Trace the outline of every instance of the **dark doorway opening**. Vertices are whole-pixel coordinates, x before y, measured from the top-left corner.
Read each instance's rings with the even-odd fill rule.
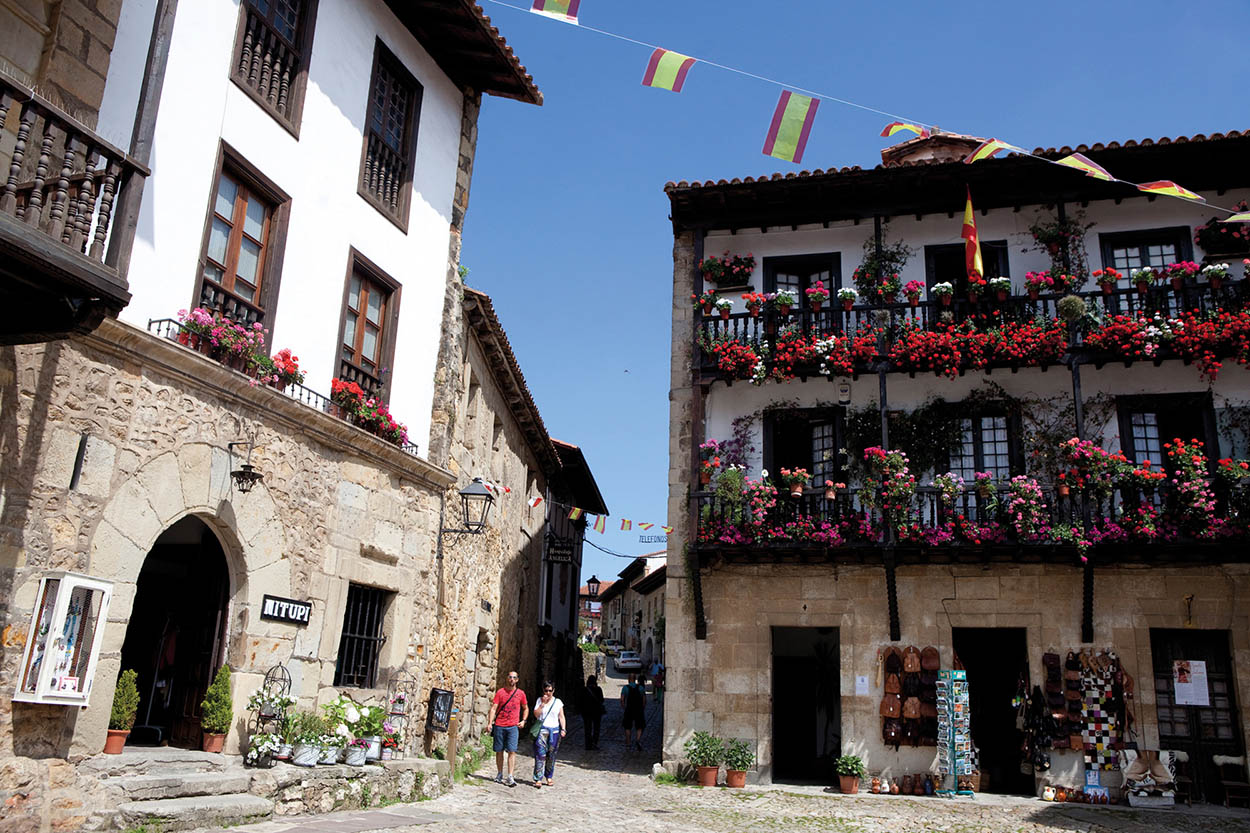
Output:
[[[837,628],[807,628],[773,627],[772,633],[773,675],[773,759],[772,776],[774,781],[831,783],[834,775],[833,763],[841,753],[840,660],[839,632]]]
[[[122,652],[122,669],[133,668],[137,671],[140,703],[130,743],[157,743],[196,749],[201,743],[200,706],[209,683],[222,661],[229,580],[224,551],[215,534],[199,519],[187,516],[162,533],[145,560],[138,579],[135,601]]]
[[[1213,761],[1216,755],[1235,758],[1243,754],[1243,739],[1240,732],[1228,630],[1194,630],[1150,629],[1157,714],[1161,749],[1185,751],[1188,755],[1187,773],[1192,780],[1192,798],[1212,802],[1223,802],[1225,797],[1220,770]],[[1175,685],[1174,662],[1203,662],[1207,680],[1207,706],[1178,704]],[[1244,780],[1244,770],[1234,776],[1235,780]]]
[[[1016,709],[1012,703],[1023,682],[1026,694],[1028,690],[1027,633],[1025,628],[954,628],[951,633],[954,651],[968,673],[971,739],[979,751],[983,791],[997,793],[1034,794],[1033,776],[1022,774],[1020,769],[1022,736],[1016,725]]]

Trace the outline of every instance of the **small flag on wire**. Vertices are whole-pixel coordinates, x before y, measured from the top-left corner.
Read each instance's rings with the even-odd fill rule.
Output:
[[[578,23],[577,16],[580,0],[535,0],[530,11],[577,25]]]
[[[657,47],[651,56],[641,85],[664,89],[680,93],[688,72],[696,61],[694,58]]]
[[[583,509],[574,507],[570,511],[568,517],[569,520],[577,520],[581,518],[583,513]]]
[[[908,123],[896,121],[889,124],[881,131],[881,137],[893,137],[897,132],[906,131],[914,133],[921,138],[927,138],[931,135],[929,129],[917,124]]]
[[[996,139],[989,139],[976,148],[969,156],[965,158],[964,162],[968,164],[990,158],[1004,150],[1022,150],[1017,147]]]
[[[808,140],[820,100],[784,90],[780,96],[762,152],[767,155],[795,163],[800,163]]]
[[[1115,179],[1109,172],[1080,153],[1074,153],[1057,160],[1056,164],[1067,166],[1080,171],[1093,178],[1106,181],[1114,181]]]
[[[645,531],[651,529],[655,524],[648,522],[644,523],[640,522],[639,525],[640,529]]]
[[[535,508],[543,502],[543,497],[539,496],[530,499],[528,504],[530,508]]]
[[[1221,222],[1231,223],[1232,222],[1243,222],[1250,223],[1250,212],[1240,212],[1222,219]]]
[[[1164,180],[1137,185],[1139,190],[1147,193],[1174,196],[1197,201],[1205,202],[1205,198],[1170,181]]]
[[[669,526],[661,526],[662,531],[667,535],[673,533],[673,528]]]
[[[605,517],[601,515],[597,515],[593,525],[593,529],[601,534],[605,532],[606,526]]]
[[[621,519],[621,531],[631,531],[632,521],[628,519]]]

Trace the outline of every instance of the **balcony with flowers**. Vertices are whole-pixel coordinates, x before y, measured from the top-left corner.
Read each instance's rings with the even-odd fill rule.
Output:
[[[417,445],[408,441],[407,428],[390,413],[385,402],[353,381],[336,378],[331,380],[329,397],[304,386],[305,374],[299,366],[299,359],[287,347],[269,355],[266,346],[268,332],[259,322],[241,323],[212,310],[198,307],[180,311],[178,320],[164,319],[149,321],[148,330],[173,341],[249,378],[251,387],[265,386],[273,388],[309,407],[343,420],[399,448],[410,455],[419,456]]]
[[[714,559],[753,561],[792,560],[880,563],[887,548],[900,563],[1018,561],[1102,564],[1127,561],[1201,560],[1207,555],[1227,562],[1233,551],[1250,554],[1250,460],[1208,460],[1201,441],[1176,438],[1167,443],[1164,467],[1135,463],[1090,442],[1071,438],[1057,448],[1058,473],[1046,481],[1030,474],[998,479],[990,472],[976,472],[970,481],[952,471],[924,478],[913,471],[906,451],[868,447],[854,468],[852,483],[812,481],[805,471],[784,470],[777,478],[765,471],[752,478],[743,467],[717,461],[709,484],[691,495],[699,516],[694,546],[701,563]]]
[[[1180,262],[1156,269],[1144,268],[1125,276],[1113,269],[1096,269],[1086,277],[1068,275],[1056,269],[1027,273],[1019,293],[1008,278],[970,279],[965,292],[957,296],[951,283],[937,283],[926,292],[918,280],[900,286],[896,273],[879,284],[860,268],[855,273],[856,288],[809,288],[801,305],[795,292],[783,289],[775,293],[745,292],[737,300],[712,290],[691,297],[696,310],[695,339],[703,381],[781,382],[812,377],[854,377],[865,372],[926,373],[951,378],[976,370],[1047,368],[1059,364],[1125,362],[1180,360],[1196,366],[1204,378],[1214,379],[1224,361],[1250,363],[1250,261],[1235,264]]]

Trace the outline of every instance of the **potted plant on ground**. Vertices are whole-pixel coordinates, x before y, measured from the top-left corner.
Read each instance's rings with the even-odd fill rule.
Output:
[[[858,298],[858,291],[852,288],[842,288],[837,291],[837,296],[841,302],[844,310],[850,311]]]
[[[120,672],[111,709],[106,741],[103,752],[107,754],[120,754],[130,731],[135,721],[139,700],[139,696],[136,683],[137,673],[132,668]]]
[[[835,771],[839,777],[839,783],[840,791],[844,794],[854,794],[858,792],[860,779],[865,776],[865,768],[862,760],[859,756],[851,755],[842,755],[835,761]]]
[[[352,740],[347,743],[344,761],[347,765],[357,767],[362,766],[366,763],[368,750],[371,743],[366,738],[360,737]]]
[[[394,758],[400,747],[400,740],[401,734],[397,731],[392,731],[383,735],[381,755],[381,760],[386,761]]]
[[[801,497],[806,486],[810,478],[810,474],[806,469],[800,468],[793,469],[781,468],[779,472],[779,479],[790,491],[791,497]]]
[[[829,297],[829,292],[824,286],[822,280],[817,280],[815,284],[805,290],[806,298],[813,312],[818,312],[823,304]],[[840,291],[838,297],[842,297]]]
[[[301,711],[294,716],[294,728],[292,754],[292,763],[299,766],[312,767],[317,763],[322,754],[321,740],[326,733],[326,722],[320,715],[306,711]]]
[[[1008,277],[997,277],[989,280],[989,285],[992,291],[994,291],[997,299],[1000,302],[1006,301],[1010,293],[1012,286],[1012,280]]]
[[[249,747],[244,759],[245,766],[261,768],[267,768],[272,767],[274,758],[281,741],[277,734],[263,732],[254,734],[250,739]]]
[[[930,289],[930,294],[937,298],[942,306],[951,306],[954,287],[950,282],[937,282]]]
[[[701,786],[715,786],[717,782],[719,767],[724,757],[724,745],[721,739],[709,732],[697,731],[685,743],[683,749],[689,763],[697,769],[697,783]]]
[[[1113,268],[1097,269],[1091,274],[1101,289],[1104,296],[1110,296],[1114,291],[1118,281],[1122,278],[1122,274]]]
[[[903,291],[909,302],[910,306],[914,308],[918,306],[919,299],[924,288],[921,282],[913,279],[903,286]]]
[[[332,765],[337,763],[340,755],[348,741],[348,737],[335,731],[330,731],[321,736],[319,745],[321,755],[317,762],[323,765]]]
[[[746,772],[753,764],[755,760],[755,756],[748,743],[740,739],[732,739],[725,746],[724,758],[726,769],[726,786],[732,788],[741,788],[745,786]]]
[[[201,724],[203,731],[202,749],[206,752],[220,753],[233,719],[233,713],[230,686],[230,667],[223,664],[209,686],[202,704]]]

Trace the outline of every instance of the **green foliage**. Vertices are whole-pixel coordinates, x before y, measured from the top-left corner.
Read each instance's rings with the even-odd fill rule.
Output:
[[[583,653],[595,654],[600,653],[600,648],[596,643],[592,642],[584,643],[580,646]]]
[[[470,774],[476,771],[480,764],[492,754],[492,737],[488,734],[483,734],[478,740],[476,744],[467,744],[458,753],[459,763],[455,766],[454,777],[455,782],[461,782]]]
[[[722,739],[709,732],[701,731],[696,731],[684,744],[683,750],[687,759],[692,766],[719,766],[724,759],[725,749]]]
[[[370,808],[372,801],[372,790],[370,785],[367,782],[362,785],[360,796],[360,806],[363,808]]]
[[[384,709],[380,706],[358,706],[360,717],[357,723],[351,727],[354,737],[373,737],[382,735],[385,716]]]
[[[322,738],[329,730],[327,722],[321,715],[310,711],[300,711],[294,715],[294,726],[293,741],[301,743],[315,745],[320,744]]]
[[[471,270],[466,266],[460,263],[457,268],[459,278],[463,281],[467,278]]]
[[[136,682],[137,674],[134,669],[125,669],[119,676],[113,700],[108,728],[114,730],[130,730],[134,724],[139,703],[139,695]]]
[[[835,772],[840,776],[851,776],[862,778],[866,775],[865,765],[859,756],[851,755],[842,755],[835,762]]]
[[[1085,300],[1079,296],[1075,295],[1067,295],[1057,302],[1056,309],[1059,316],[1062,320],[1070,324],[1078,321],[1085,316],[1087,308]]]
[[[223,664],[210,685],[201,706],[202,711],[201,726],[206,733],[215,734],[224,734],[229,731],[233,718],[232,702],[230,688],[230,670],[228,665]]]
[[[961,437],[959,426],[961,412],[966,413],[966,403],[953,405],[940,398],[933,397],[911,412],[889,411],[888,416],[890,448],[905,449],[913,472],[919,473],[943,470],[952,451],[958,448]],[[881,437],[880,410],[876,403],[848,411],[846,421],[846,466],[849,474],[856,477],[863,474],[863,449],[880,445]]]
[[[744,771],[749,769],[755,763],[755,756],[748,743],[740,739],[732,739],[725,745],[724,756],[725,767],[730,770]]]
[[[277,733],[284,744],[293,744],[297,726],[297,717],[295,712],[289,711],[284,713],[279,721]]]
[[[667,772],[661,772],[654,777],[654,781],[656,785],[679,786],[685,786],[686,782],[680,778]]]

